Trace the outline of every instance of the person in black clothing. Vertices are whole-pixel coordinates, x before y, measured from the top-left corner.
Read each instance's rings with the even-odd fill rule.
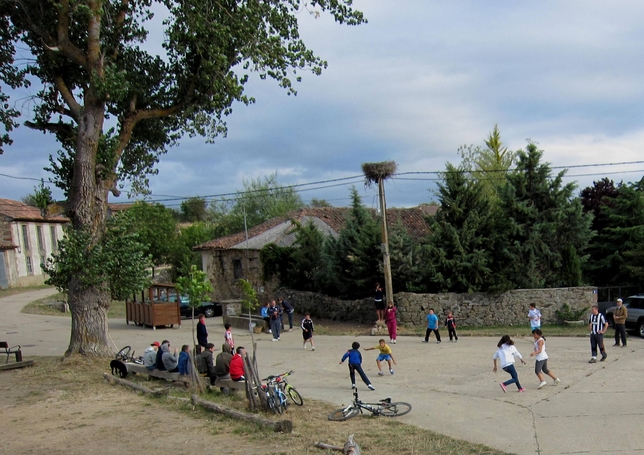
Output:
[[[281,297],[278,300],[280,304],[282,307],[283,312],[287,313],[288,318],[289,322],[289,332],[293,330],[293,317],[294,309],[290,302],[289,302],[285,299]],[[282,326],[281,327],[283,331],[284,327],[283,323],[282,322]]]
[[[210,380],[210,384],[212,385],[215,383],[216,377],[215,366],[213,358],[214,352],[214,344],[210,343],[207,343],[204,350],[199,357],[198,369],[200,374],[207,374]]]
[[[199,322],[197,324],[196,333],[197,341],[200,346],[205,347],[208,343],[208,332],[205,323],[205,315],[199,314],[198,318]]]
[[[162,360],[163,351],[159,348],[157,351],[156,360],[156,368],[159,370],[166,370]],[[162,340],[164,341],[160,345],[168,344],[169,347],[170,342],[167,340]]]
[[[591,314],[589,320],[591,351],[592,356],[588,363],[596,363],[597,359],[597,353],[598,347],[602,356],[600,360],[603,362],[608,357],[604,346],[603,335],[606,331],[608,327],[608,324],[603,314],[599,313],[598,306],[594,305],[591,310]]]
[[[386,305],[384,299],[384,291],[380,284],[381,283],[376,283],[375,286],[374,299],[375,307],[377,315],[377,322],[381,322],[384,321],[385,315],[385,307]]]
[[[301,323],[302,332],[303,338],[303,346],[305,350],[307,341],[310,341],[313,352],[315,349],[313,340],[314,326],[313,322],[310,317],[310,313],[306,313],[304,318]]]

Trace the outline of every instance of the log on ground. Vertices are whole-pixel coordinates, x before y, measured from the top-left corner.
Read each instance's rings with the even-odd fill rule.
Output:
[[[252,414],[246,413],[221,406],[217,404],[201,399],[196,395],[192,395],[192,400],[193,404],[202,406],[204,408],[223,415],[236,419],[247,421],[264,427],[271,428],[276,432],[291,433],[293,428],[292,422],[288,420],[275,421]]]
[[[107,373],[102,374],[106,380],[112,384],[117,384],[128,387],[135,390],[148,394],[157,395],[164,395],[170,392],[166,389],[158,390],[153,390],[146,387],[142,385],[123,379],[113,376]]]
[[[318,442],[314,443],[314,446],[320,448],[327,450],[333,450],[341,452],[346,455],[361,455],[361,451],[359,446],[354,441],[354,433],[348,437],[347,441],[343,447],[336,446]]]

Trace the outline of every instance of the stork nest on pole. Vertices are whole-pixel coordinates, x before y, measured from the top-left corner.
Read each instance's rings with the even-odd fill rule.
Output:
[[[373,184],[378,184],[381,180],[385,180],[394,174],[397,169],[397,165],[395,161],[384,161],[386,162],[372,163],[363,163],[362,166],[363,173],[365,174],[365,186],[369,187]]]

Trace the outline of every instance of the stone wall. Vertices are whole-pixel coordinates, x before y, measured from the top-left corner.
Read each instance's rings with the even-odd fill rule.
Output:
[[[394,296],[394,301],[398,309],[398,323],[408,327],[425,326],[425,317],[429,308],[433,308],[441,320],[448,310],[454,313],[458,326],[528,325],[527,315],[530,303],[535,303],[542,314],[544,324],[557,322],[555,311],[561,308],[565,302],[573,309],[589,308],[597,302],[597,288],[593,287],[568,288],[514,290],[498,295],[493,295],[484,293],[462,294],[449,293],[443,294],[425,294],[399,293]],[[375,319],[375,310],[372,298],[347,301],[309,292],[280,289],[276,294],[285,296],[294,305],[298,315],[309,311],[313,318],[324,318],[342,321],[353,321],[361,323],[373,323]]]

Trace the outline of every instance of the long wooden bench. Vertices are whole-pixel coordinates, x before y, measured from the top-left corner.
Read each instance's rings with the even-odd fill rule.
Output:
[[[230,379],[223,379],[217,378],[213,386],[214,387],[227,388],[237,390],[246,390],[246,381],[234,381]]]

